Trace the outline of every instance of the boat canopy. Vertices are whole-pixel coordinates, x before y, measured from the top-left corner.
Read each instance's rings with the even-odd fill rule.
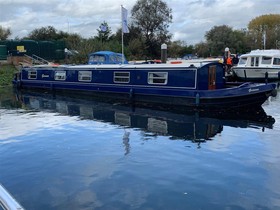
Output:
[[[88,64],[127,64],[128,62],[123,54],[119,53],[117,53],[110,51],[97,51],[99,52],[90,53],[89,56]]]

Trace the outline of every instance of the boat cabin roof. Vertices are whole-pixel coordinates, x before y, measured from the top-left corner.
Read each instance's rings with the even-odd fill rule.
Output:
[[[280,50],[254,50],[249,53],[241,55],[239,60],[238,67],[272,67],[279,68],[280,64]]]
[[[257,49],[259,50],[253,50],[249,53],[247,53],[240,56],[242,57],[246,57],[251,56],[249,57],[256,56],[265,56],[276,57],[280,57],[280,50],[273,49],[269,50],[261,50]]]
[[[193,67],[197,68],[202,66],[206,64],[207,63],[191,63],[187,64],[142,64],[138,65],[132,64],[123,64],[115,65],[117,64],[99,65],[94,65],[96,64],[90,65],[85,65],[69,66],[70,69],[88,68],[93,69],[100,69],[98,68],[107,69],[113,69],[111,68],[118,69],[132,69],[130,68],[137,69],[160,69],[158,68],[167,69],[176,69],[176,67],[180,68]]]
[[[37,69],[49,67],[55,70],[59,68],[78,69],[90,69],[94,70],[102,68],[103,69],[132,69],[130,68],[137,69],[156,69],[160,68],[165,69],[172,69],[185,68],[190,67],[199,68],[209,63],[220,63],[218,62],[189,62],[189,63],[169,64],[171,63],[165,64],[143,64],[139,65],[135,64],[105,64],[107,65],[99,64],[94,64],[74,65],[56,65],[50,64],[38,65],[34,65],[33,68],[39,68]]]

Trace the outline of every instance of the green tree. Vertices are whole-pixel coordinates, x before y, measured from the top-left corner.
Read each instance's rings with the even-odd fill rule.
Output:
[[[251,46],[248,42],[247,34],[246,30],[242,30],[243,29],[239,30],[234,30],[232,34],[232,41],[230,47],[229,45],[231,53],[242,54],[247,52],[251,50]]]
[[[215,26],[209,31],[207,31],[205,35],[207,42],[209,48],[210,56],[218,56],[223,54],[226,47],[230,48],[231,53],[243,53],[247,51],[249,47],[248,47],[246,35],[246,31],[242,30],[234,30],[230,27],[226,25],[222,25],[220,26]]]
[[[10,28],[5,28],[1,26],[0,27],[0,40],[5,40],[11,35],[11,31]]]
[[[142,50],[145,49],[145,45],[143,39],[143,38],[141,35],[141,30],[133,25],[132,24],[129,28],[129,33],[127,33],[123,34],[124,38],[124,53],[126,56],[127,57],[131,57],[132,61],[134,59],[141,59],[145,56],[145,52]],[[120,47],[120,51],[117,52],[121,52],[121,47],[122,31],[120,27],[116,32],[116,33],[111,36],[111,40],[109,41],[114,41],[112,42]]]
[[[232,28],[226,25],[222,25],[220,26],[215,26],[210,30],[206,32],[205,37],[207,41],[208,46],[210,51],[210,55],[213,56],[215,56],[222,55],[224,51],[225,47],[231,47],[232,43],[234,42],[233,37],[233,32]]]
[[[131,10],[132,16],[132,23],[135,27],[140,29],[140,36],[142,36],[141,41],[142,39],[145,45],[144,51],[145,49],[147,56],[152,57],[160,57],[160,47],[162,43],[167,43],[171,40],[171,35],[168,30],[169,25],[172,21],[172,9],[169,8],[166,3],[160,0],[138,0]]]
[[[67,34],[67,36],[65,36],[66,47],[69,49],[74,49],[74,50],[78,49],[82,41],[84,41],[84,39],[78,34],[74,33],[72,34]]]
[[[192,45],[188,46],[187,45],[184,41],[177,40],[179,41],[174,41],[169,43],[168,46],[168,57],[177,58],[183,57],[184,55],[189,54],[193,54],[194,52],[194,47]]]
[[[46,26],[48,27],[43,27],[36,29],[35,29],[29,33],[30,34],[26,37],[24,38],[35,40],[59,40],[65,38],[66,35],[67,37],[67,33],[63,32],[59,32],[52,26]]]
[[[265,47],[265,48],[279,48],[280,42],[280,14],[267,14],[269,15],[265,15],[259,16],[251,20],[248,25],[248,35],[250,38],[254,43],[255,48],[257,48],[261,49]],[[265,35],[265,43],[264,42],[264,33]]]
[[[197,44],[194,47],[194,49],[198,57],[208,57],[210,54],[210,49],[208,44],[204,42],[201,42]]]
[[[76,44],[74,45],[72,45],[73,49],[77,50],[79,53],[69,58],[71,63],[80,64],[84,64],[88,62],[88,54],[92,52],[98,51],[101,47],[101,42],[95,39],[86,39],[80,38],[82,39],[75,39],[79,37],[77,37],[72,40],[73,41],[72,44]],[[70,45],[71,42],[69,42]]]
[[[94,38],[96,38],[102,42],[105,42],[110,40],[112,32],[110,27],[109,27],[107,22],[104,21],[104,22],[100,24],[99,28],[97,29],[98,35]]]
[[[124,38],[124,46],[128,46],[132,40],[134,42],[137,38],[137,40],[142,42],[143,41],[143,37],[141,35],[141,29],[132,25],[129,28],[129,33],[127,33],[123,34]],[[111,39],[116,41],[120,43],[121,46],[122,33],[122,29],[120,28],[119,28],[114,35],[111,36]]]
[[[136,37],[135,39],[131,39],[129,42],[129,44],[127,48],[125,48],[125,50],[127,49],[127,51],[126,56],[130,58],[131,60],[135,60],[143,58],[145,55],[143,51],[144,50],[140,50],[138,49],[142,49],[146,46],[144,46],[142,41],[140,41],[142,40]]]

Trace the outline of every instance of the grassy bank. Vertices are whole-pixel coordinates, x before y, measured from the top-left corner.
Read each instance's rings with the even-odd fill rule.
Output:
[[[18,70],[13,66],[15,65],[1,64],[0,67],[0,87],[8,86],[12,86],[12,80],[14,76],[14,72],[15,74]]]

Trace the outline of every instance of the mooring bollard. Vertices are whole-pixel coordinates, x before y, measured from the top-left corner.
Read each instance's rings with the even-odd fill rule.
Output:
[[[162,63],[166,63],[167,59],[167,43],[166,45],[165,43],[161,45],[161,61]]]

